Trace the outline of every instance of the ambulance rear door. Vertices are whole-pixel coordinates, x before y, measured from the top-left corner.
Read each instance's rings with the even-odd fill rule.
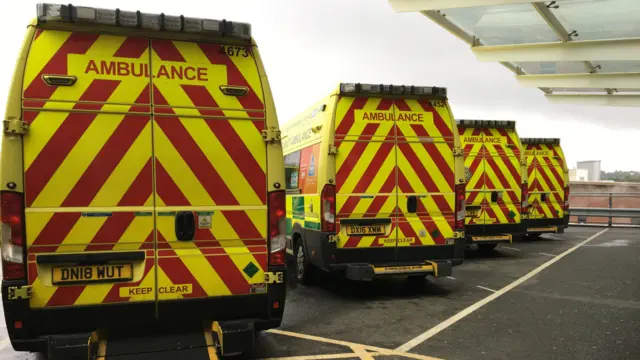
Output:
[[[341,253],[339,261],[394,261],[397,236],[395,221],[397,212],[396,187],[397,183],[396,174],[395,129],[393,118],[393,99],[363,96],[340,96],[337,102],[335,117],[336,175],[336,204],[339,239],[337,245],[338,249],[357,249],[366,251],[366,258],[358,257],[352,258],[346,253]]]
[[[397,261],[416,261],[428,259],[433,253],[433,246],[446,244],[448,239],[453,239],[454,217],[454,187],[455,183],[453,150],[455,125],[445,101],[435,100],[402,98],[394,100],[394,117],[396,125],[397,186],[398,206],[398,241]]]

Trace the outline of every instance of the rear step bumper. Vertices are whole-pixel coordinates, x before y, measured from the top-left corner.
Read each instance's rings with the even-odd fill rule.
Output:
[[[438,261],[426,261],[422,263],[406,264],[395,264],[375,265],[363,263],[345,264],[333,265],[331,270],[341,271],[345,271],[345,277],[351,280],[362,281],[371,281],[376,278],[394,276],[431,275],[437,277],[451,276],[453,264],[447,260],[440,260]]]
[[[525,229],[527,234],[543,234],[547,233],[558,234],[564,233],[564,229],[568,226],[568,216],[563,218],[539,219],[531,219],[524,221]]]
[[[484,225],[466,225],[465,230],[467,244],[511,243],[513,239],[521,236],[525,234],[526,228],[524,223],[520,223],[516,224],[506,224]]]
[[[30,309],[28,299],[8,300],[7,295],[9,286],[25,286],[24,282],[10,281],[2,281],[2,297],[7,330],[14,349],[18,351],[27,351],[48,352],[52,338],[57,343],[66,339],[79,339],[86,344],[87,335],[99,329],[118,331],[129,329],[153,330],[162,329],[170,329],[175,331],[199,326],[206,319],[224,321],[251,321],[257,331],[270,329],[280,326],[285,305],[285,283],[269,285],[268,294],[258,294],[196,299],[185,299],[174,301],[165,301],[157,303],[160,319],[155,317],[156,302],[145,302],[90,306],[81,306],[41,309]],[[22,321],[20,329],[14,326],[14,321]]]

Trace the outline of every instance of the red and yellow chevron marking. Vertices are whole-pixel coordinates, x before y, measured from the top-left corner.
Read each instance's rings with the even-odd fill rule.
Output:
[[[150,96],[149,77],[144,75],[149,73],[149,40],[144,38],[110,35],[100,35],[91,33],[45,30],[39,31],[31,46],[23,81],[24,108],[40,108],[50,110],[63,110],[149,112]],[[67,75],[74,76],[78,79],[73,86],[49,86],[43,79],[43,75]],[[57,123],[61,122],[62,118],[57,118]]]
[[[530,218],[534,219],[551,218],[562,218],[564,214],[563,206],[564,202],[564,190],[566,183],[564,154],[559,146],[551,144],[526,144],[527,166],[529,178],[529,190]],[[548,194],[546,201],[542,201],[542,193]]]
[[[471,177],[467,183],[466,203],[470,206],[481,206],[481,211],[478,216],[465,218],[465,223],[469,225],[480,224],[496,224],[519,223],[521,219],[521,188],[522,178],[520,162],[522,155],[522,147],[515,131],[510,129],[494,128],[471,128],[459,127],[459,132],[465,155],[465,167],[471,172]],[[491,202],[491,191],[502,191],[502,197],[495,202]],[[486,138],[493,141],[485,141]]]
[[[233,57],[223,50],[227,45],[208,43],[199,43],[154,39],[151,41],[152,55],[152,69],[155,112],[159,114],[176,114],[182,116],[204,116],[240,118],[264,118],[264,101],[260,77],[251,46],[233,46]],[[249,90],[244,96],[229,96],[222,93],[221,86],[243,86]],[[183,81],[175,81],[174,69],[184,69]],[[160,76],[165,71],[169,73],[170,77]]]
[[[447,108],[433,108],[428,101],[405,100],[356,97],[341,97],[338,102],[335,124],[335,143],[338,148],[336,181],[338,218],[391,218],[392,222],[386,229],[386,234],[381,236],[349,236],[339,228],[340,236],[338,246],[347,248],[397,246],[394,237],[415,238],[404,245],[429,245],[443,243],[453,235],[453,192],[452,187],[454,180],[452,148],[454,137]],[[426,119],[422,124],[393,122],[393,113],[418,113]],[[407,213],[407,196],[419,195],[419,211],[414,214]],[[392,121],[362,121],[372,116],[383,116]]]
[[[266,149],[261,134],[265,120],[240,120],[247,117],[264,118],[261,85],[253,57],[240,59],[207,53],[208,44],[179,43],[176,47],[184,57],[181,66],[177,58],[166,64],[162,45],[157,44],[150,56],[148,39],[45,30],[39,31],[32,45],[24,81],[24,119],[32,126],[24,139],[25,191],[27,214],[28,278],[34,289],[31,306],[35,308],[245,294],[264,290],[264,273],[267,264],[266,229]],[[133,281],[114,284],[51,286],[51,268],[35,262],[38,253],[126,251],[145,250],[146,260],[134,265]],[[194,209],[211,215],[211,229],[199,229],[193,242],[178,242],[175,235],[174,212]],[[203,71],[218,83],[204,86],[181,81],[162,81],[162,64],[168,69],[182,67],[183,77],[198,76],[198,68],[216,69]],[[42,75],[77,75],[75,86],[51,88],[42,81]],[[248,92],[244,97],[218,100],[219,85],[247,86]],[[219,62],[194,63],[194,46],[206,56]],[[157,104],[163,115],[152,118],[151,108]],[[202,102],[206,92],[220,106]],[[166,290],[177,286],[189,288],[189,292],[173,292]],[[162,58],[161,63],[150,66],[150,59]],[[154,105],[150,102],[152,81]],[[250,265],[256,267],[251,271],[242,271]],[[201,117],[181,117],[182,113]],[[219,118],[201,118],[214,114]]]

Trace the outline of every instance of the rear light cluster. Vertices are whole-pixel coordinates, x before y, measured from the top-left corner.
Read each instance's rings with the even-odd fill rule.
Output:
[[[0,192],[0,225],[2,261],[3,277],[6,280],[13,280],[22,279],[25,277],[24,254],[24,204],[22,194],[5,191]]]
[[[118,9],[102,9],[98,8],[44,3],[37,5],[37,17],[39,22],[49,22],[53,21],[95,24],[144,29],[156,31],[166,31],[192,33],[199,33],[240,38],[247,40],[251,38],[251,25],[246,23],[232,22],[224,20],[218,20],[173,16],[162,14],[150,14],[137,11],[122,11]]]
[[[521,213],[523,214],[527,214],[528,212],[528,208],[529,204],[528,199],[529,194],[528,191],[528,183],[524,183],[520,185],[522,190],[521,193]]]
[[[464,225],[466,213],[466,206],[465,202],[466,192],[466,184],[459,184],[455,186],[455,225],[454,227],[456,231],[464,231]]]
[[[321,230],[324,232],[336,232],[336,227],[335,223],[336,221],[336,200],[335,185],[331,185],[327,184],[323,188],[321,195]]]
[[[269,223],[269,263],[270,266],[281,266],[285,265],[286,228],[286,197],[284,189],[283,190],[275,191],[269,193],[268,203]]]
[[[569,205],[570,187],[568,186],[567,185],[564,189],[564,211],[568,211],[569,209]]]

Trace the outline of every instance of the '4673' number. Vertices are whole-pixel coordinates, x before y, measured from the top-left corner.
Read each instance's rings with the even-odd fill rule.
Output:
[[[236,46],[221,46],[220,51],[220,53],[224,54],[231,57],[245,57],[245,58],[250,56],[249,48],[248,47]]]

